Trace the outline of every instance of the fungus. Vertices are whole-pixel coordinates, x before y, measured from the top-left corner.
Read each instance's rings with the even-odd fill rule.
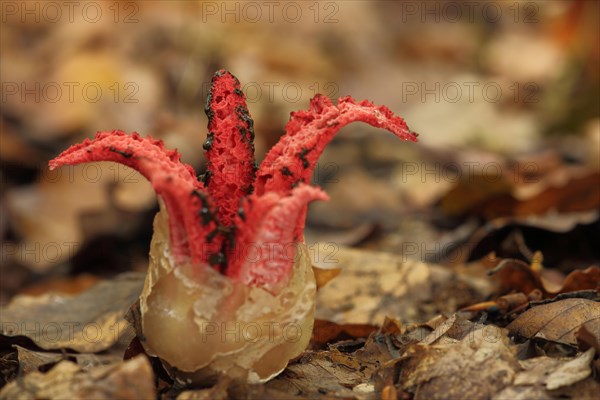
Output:
[[[389,130],[401,139],[416,141],[416,136],[403,121],[384,106],[376,106],[367,101],[357,102],[350,97],[340,98],[335,105],[325,96],[317,95],[311,101],[309,110],[292,113],[284,134],[257,169],[254,159],[254,127],[239,81],[227,71],[221,70],[214,75],[205,110],[209,120],[207,139],[203,146],[206,152],[207,171],[202,180],[198,179],[192,167],[182,162],[178,151],[165,149],[162,141],[116,130],[97,133],[95,138],[73,146],[49,162],[50,169],[92,161],[114,161],[134,168],[150,181],[159,198],[160,210],[155,218],[148,273],[140,300],[142,334],[140,338],[148,353],[159,357],[173,376],[192,381],[202,381],[221,374],[254,383],[267,381],[282,371],[290,360],[304,351],[311,337],[314,315],[316,287],[309,256],[302,239],[308,203],[314,200],[327,200],[327,195],[320,189],[309,185],[310,177],[325,146],[344,125],[358,121]]]

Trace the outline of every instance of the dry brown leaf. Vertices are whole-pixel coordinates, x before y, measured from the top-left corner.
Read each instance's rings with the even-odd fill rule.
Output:
[[[534,268],[534,262],[530,265],[520,260],[514,259],[503,259],[495,268],[488,273],[497,280],[500,285],[500,291],[505,292],[514,291],[528,294],[537,289],[541,290],[547,297],[552,297],[558,294],[584,290],[596,290],[600,289],[600,268],[596,266],[592,266],[582,270],[575,270],[562,280],[560,275],[557,277],[559,282],[551,281],[548,274],[554,270],[547,269]]]
[[[123,317],[130,306],[138,297],[143,285],[143,274],[135,273],[122,274],[113,280],[102,282],[82,294],[75,296],[48,294],[39,297],[17,296],[7,307],[2,309],[0,314],[1,334],[9,337],[26,336],[38,346],[46,350],[61,349],[70,349],[81,352],[96,352],[108,349],[120,340],[130,341],[134,332]]]
[[[44,158],[43,153],[27,142],[26,138],[16,134],[3,119],[0,123],[0,141],[2,142],[2,146],[0,146],[0,158],[5,162],[15,162],[22,166],[33,167],[38,167]]]
[[[330,242],[345,246],[356,246],[363,242],[376,232],[378,228],[377,224],[369,222],[365,222],[349,229],[324,230],[305,228],[305,242],[310,245],[319,242]]]
[[[590,349],[577,357],[569,361],[564,363],[559,367],[551,372],[546,378],[544,382],[548,390],[552,390],[560,388],[560,387],[569,386],[586,378],[591,375],[591,368],[590,364],[594,357],[595,353],[595,349]]]
[[[525,217],[530,215],[541,214],[554,210],[563,213],[594,210],[600,207],[600,186],[597,184],[600,178],[600,174],[590,169],[578,168],[574,172],[564,169],[559,183],[552,181],[521,186],[517,196],[508,177],[503,180],[490,180],[487,176],[475,175],[465,182],[460,183],[452,189],[441,199],[440,206],[442,211],[449,216],[476,215],[491,219],[502,217]],[[536,195],[522,193],[529,187],[535,186]],[[543,190],[538,186],[542,185]]]
[[[275,389],[287,394],[291,397],[297,395],[312,397],[327,395],[352,399],[372,398],[373,386],[365,385],[377,369],[379,363],[354,355],[346,354],[334,350],[306,354],[296,363],[292,364],[279,376],[266,384],[266,388]]]
[[[342,273],[317,293],[317,318],[331,321],[341,324],[352,323],[378,325],[382,323],[388,314],[402,320],[414,321],[420,313],[417,309],[419,301],[424,301],[431,298],[431,285],[429,268],[426,264],[412,260],[404,260],[400,257],[390,254],[359,250],[325,244],[320,244],[317,252],[321,259],[316,261],[317,266],[321,265],[340,268]]]
[[[99,282],[100,278],[94,275],[88,274],[83,274],[73,277],[59,277],[47,279],[40,283],[28,286],[19,293],[21,295],[37,296],[49,292],[69,294],[77,294],[89,289]]]
[[[152,370],[147,358],[142,355],[130,360],[110,365],[98,367],[90,371],[84,371],[76,364],[69,361],[62,361],[46,373],[33,372],[21,379],[14,380],[6,385],[0,392],[0,399],[13,400],[39,398],[49,399],[82,398],[107,399],[155,399],[156,395]]]
[[[577,270],[573,271],[566,277],[560,290],[555,294],[584,290],[600,290],[600,268],[596,266],[592,266],[584,270]]]
[[[457,317],[456,313],[449,318],[445,321],[440,324],[428,335],[423,339],[420,343],[424,345],[430,345],[434,343],[449,331],[453,326],[456,323]]]
[[[397,219],[401,214],[405,207],[402,202],[390,195],[389,182],[372,176],[364,169],[357,167],[352,167],[336,176],[334,181],[327,185],[327,191],[332,200],[325,202],[318,202],[311,205],[311,212],[308,220],[319,224],[331,227],[352,229],[363,224],[367,221],[371,223],[376,222],[384,226]]]
[[[584,350],[593,347],[597,353],[600,353],[600,319],[596,319],[584,323],[577,333],[576,335],[579,347]]]
[[[120,210],[112,203],[116,201],[110,194],[119,189],[132,192],[137,195],[137,211],[154,206],[154,197],[150,184],[138,173],[126,167],[112,165],[105,163],[90,163],[82,166],[66,167],[50,172],[44,167],[43,174],[36,185],[22,186],[10,189],[6,195],[6,204],[9,217],[16,231],[24,239],[19,244],[9,248],[10,252],[6,257],[13,257],[17,263],[27,266],[37,272],[44,272],[65,262],[75,255],[83,245],[86,234],[91,237],[107,232],[112,234],[122,233],[135,227],[140,215]],[[125,219],[123,215],[129,215],[130,221]]]
[[[466,243],[454,250],[448,257],[455,265],[484,257],[492,251],[506,257],[519,258],[523,256],[528,259],[536,251],[541,251],[554,267],[563,267],[562,270],[571,270],[574,266],[581,267],[591,265],[597,262],[597,258],[595,250],[596,244],[594,240],[599,213],[598,209],[577,212],[569,212],[559,213],[555,210],[551,210],[543,214],[530,215],[519,217],[505,217],[493,219],[475,231]]]
[[[562,387],[571,386],[587,378],[591,373],[591,363],[595,352],[593,348],[586,352],[582,353],[576,357],[565,359],[542,356],[525,360],[519,362],[523,370],[517,373],[513,383],[514,387],[508,390],[503,390],[498,397],[502,398],[503,394],[507,394],[516,390],[519,386],[523,392],[528,387],[528,392],[536,390],[546,395],[550,394],[539,389],[555,390]]]
[[[333,322],[317,319],[315,322],[313,330],[313,335],[311,341],[311,346],[321,346],[345,340],[361,338],[365,338],[378,329],[376,326],[365,324],[348,324],[340,325]]]
[[[64,355],[60,353],[53,353],[32,351],[17,345],[13,345],[17,349],[19,365],[19,372],[21,375],[25,375],[31,372],[38,371],[40,367],[55,364],[65,359]]]
[[[340,268],[321,268],[313,266],[312,268],[314,273],[317,287],[319,289],[326,285],[330,281],[340,274],[341,270]]]
[[[542,192],[528,199],[527,201],[519,202],[513,211],[515,216],[522,216],[545,213],[551,209],[555,209],[560,212],[577,212],[600,208],[600,185],[598,185],[600,178],[600,173],[589,171],[584,177],[574,176],[569,182],[561,187],[557,187],[551,186]]]
[[[493,276],[500,286],[500,292],[506,292],[513,291],[525,293],[529,293],[543,286],[540,279],[539,274],[532,271],[529,265],[521,260],[513,259],[504,259],[494,269],[488,272],[488,274]]]
[[[229,398],[228,396],[227,389],[230,383],[229,377],[221,376],[213,387],[207,389],[195,390],[187,390],[182,392],[177,396],[177,400],[225,400]]]
[[[515,357],[515,351],[502,329],[492,326],[488,326],[472,331],[458,343],[451,342],[440,345],[412,345],[404,355],[404,359],[400,363],[400,386],[403,390],[414,393],[414,399],[481,398],[489,398],[495,393],[508,385],[512,383],[516,371],[519,367]]]
[[[317,259],[312,261],[318,266],[341,269],[341,273],[318,292],[316,316],[321,319],[332,321],[341,324],[362,324],[381,325],[388,315],[402,322],[414,323],[426,320],[462,302],[467,290],[472,293],[471,298],[488,289],[486,285],[459,277],[445,268],[431,264],[422,263],[413,259],[388,253],[363,250],[323,243],[314,245],[314,253]],[[431,306],[432,300],[440,298],[444,300]],[[442,289],[447,296],[439,297]],[[434,285],[439,292],[431,292]]]
[[[573,298],[575,299],[565,299],[546,304],[536,306],[526,311],[509,324],[507,328],[512,334],[527,338],[536,338],[569,345],[573,346],[577,346],[576,333],[581,326],[591,321],[600,319],[600,303],[592,300]]]
[[[440,201],[440,207],[442,212],[450,216],[461,216],[466,214],[477,215],[482,215],[488,217],[487,219],[506,215],[510,215],[510,211],[514,206],[515,200],[511,198],[511,187],[509,183],[503,180],[490,180],[489,177],[482,175],[472,175],[468,180],[459,183],[445,194]]]

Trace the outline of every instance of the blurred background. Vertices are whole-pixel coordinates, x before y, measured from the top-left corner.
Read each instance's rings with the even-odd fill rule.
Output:
[[[282,133],[291,111],[308,108],[309,99],[319,92],[334,99],[347,95],[388,106],[421,135],[419,144],[399,142],[394,136],[359,123],[343,129],[323,154],[313,180],[331,195],[331,202],[311,205],[306,241],[375,249],[451,266],[478,261],[489,253],[529,260],[535,251],[542,251],[546,265],[564,273],[598,263],[599,209],[600,89],[599,3],[595,1],[441,1],[275,1],[263,2],[163,1],[79,2],[5,1],[1,2],[0,69],[2,91],[0,130],[1,221],[0,304],[18,293],[34,294],[54,290],[77,292],[105,277],[129,270],[145,271],[153,217],[159,207],[149,183],[134,171],[106,162],[48,171],[47,162],[65,148],[101,131],[120,129],[162,139],[168,148],[177,148],[200,175],[204,169],[203,150],[207,120],[203,110],[211,76],[219,67],[228,69],[240,79],[255,123],[257,158],[261,159]]]

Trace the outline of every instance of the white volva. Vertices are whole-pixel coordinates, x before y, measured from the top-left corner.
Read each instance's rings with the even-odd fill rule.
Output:
[[[169,249],[169,234],[167,216],[164,210],[155,216],[154,233],[151,244],[149,268],[140,302],[144,346],[149,354],[157,356],[165,362],[169,371],[173,376],[186,381],[205,381],[219,374],[227,374],[233,378],[255,383],[267,381],[285,369],[289,361],[304,351],[309,343],[313,329],[316,289],[312,266],[306,247],[302,244],[296,247],[293,272],[289,285],[275,296],[261,288],[245,286],[219,273],[209,266],[175,265]]]

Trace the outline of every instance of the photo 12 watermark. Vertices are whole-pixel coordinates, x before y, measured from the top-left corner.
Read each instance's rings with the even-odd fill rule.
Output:
[[[532,161],[515,163],[510,164],[493,161],[488,162],[470,161],[456,162],[452,161],[443,163],[437,162],[411,162],[399,163],[398,170],[398,177],[402,183],[406,183],[416,178],[422,183],[434,183],[447,182],[456,184],[461,182],[464,183],[487,182],[512,181],[515,183],[534,183],[539,181],[538,173],[541,169],[538,163]]]
[[[0,262],[5,263],[11,261],[26,265],[39,264],[51,265],[52,264],[58,264],[73,257],[81,247],[81,243],[74,241],[52,241],[44,242],[36,241],[34,242],[24,242],[20,243],[4,242],[0,245]]]
[[[118,163],[110,163],[93,162],[72,166],[64,166],[51,170],[46,163],[39,165],[38,170],[43,181],[51,183],[65,182],[72,183],[94,183],[103,182],[117,184],[121,183],[126,184],[134,184],[143,181],[147,181],[141,174],[134,169]]]
[[[137,2],[129,1],[1,1],[0,6],[2,24],[11,21],[17,21],[21,23],[42,23],[46,24],[59,23],[78,23],[83,22],[91,24],[97,24],[102,22],[125,23],[130,24],[139,22],[140,7]]]
[[[10,337],[19,336],[25,336],[37,343],[43,342],[44,344],[59,343],[67,347],[69,343],[80,342],[94,343],[107,342],[117,342],[127,325],[124,321],[118,321],[112,324],[103,324],[96,322],[62,321],[49,321],[42,322],[36,321],[22,321],[18,322],[8,321],[2,321],[0,324],[0,330],[2,334]]]
[[[279,23],[283,22],[292,24],[312,22],[318,24],[332,24],[339,23],[340,3],[333,1],[325,1],[321,2],[315,1],[202,1],[201,6],[201,15],[200,19],[202,23]]]
[[[84,82],[68,81],[27,82],[23,81],[4,81],[1,83],[2,93],[2,103],[9,101],[18,101],[24,103],[55,103],[62,101],[71,104],[82,102],[89,103],[97,103],[101,101],[107,101],[117,103],[139,103],[138,93],[140,88],[137,82],[113,82],[108,84],[104,83],[103,84],[93,81]]]
[[[535,82],[513,82],[507,85],[492,81],[486,82],[473,81],[451,82],[416,82],[406,81],[401,83],[402,103],[410,102],[457,103],[461,102],[474,103],[479,100],[482,100],[489,103],[498,103],[502,101],[510,101],[515,103],[532,104],[540,102],[541,86]]]
[[[246,98],[248,104],[263,102],[273,103],[282,102],[294,104],[301,102],[306,102],[318,94],[324,95],[333,101],[339,97],[340,90],[339,85],[335,82],[328,81],[322,82],[318,81],[312,82],[278,81],[256,81],[243,83],[241,89]],[[202,90],[201,94],[204,99],[210,92],[211,86],[210,82],[202,84]]]
[[[537,2],[509,1],[403,1],[398,3],[400,7],[399,21],[403,23],[413,22],[430,23],[474,23],[480,21],[490,24],[502,22],[511,22],[517,24],[531,24],[538,23],[540,19],[540,10]]]

